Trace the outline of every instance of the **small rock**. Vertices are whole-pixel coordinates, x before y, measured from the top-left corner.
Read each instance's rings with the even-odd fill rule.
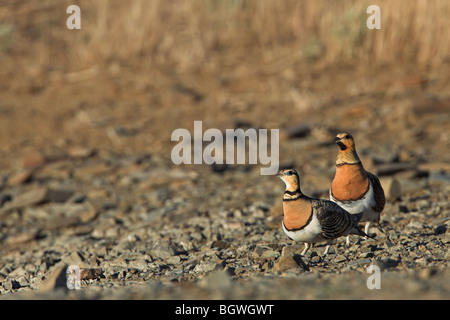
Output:
[[[117,267],[126,268],[128,267],[126,260],[122,257],[118,257],[116,258],[110,262],[110,265],[113,266]]]
[[[49,204],[46,209],[50,213],[50,217],[43,226],[44,227],[49,230],[53,230],[61,228],[66,227],[79,223],[85,223],[90,221],[96,216],[96,212],[93,206],[88,202],[86,203],[75,203],[53,204]]]
[[[418,168],[421,170],[431,172],[436,172],[443,171],[450,172],[450,164],[448,163],[440,162],[437,162],[433,163],[427,163],[419,164]]]
[[[371,263],[372,260],[369,258],[365,258],[363,259],[362,259],[351,261],[348,263],[348,265],[355,266]]]
[[[16,290],[20,288],[21,287],[20,283],[16,280],[12,279],[8,280],[3,284],[3,287],[7,290]]]
[[[61,189],[48,188],[46,193],[45,196],[44,201],[59,203],[62,203],[69,199],[74,193],[74,191]]]
[[[337,255],[334,259],[335,262],[342,262],[347,261],[347,257],[343,255]]]
[[[274,217],[278,216],[283,214],[283,203],[280,201],[279,201],[271,208],[269,212],[269,216]]]
[[[428,178],[429,183],[441,183],[450,184],[450,174],[439,172],[431,172]]]
[[[280,229],[282,225],[283,215],[284,214],[279,214],[275,216],[269,216],[266,220],[266,225],[271,229],[275,230]]]
[[[377,166],[376,169],[377,175],[381,176],[388,175],[392,175],[398,172],[400,172],[408,170],[416,170],[417,168],[417,164],[413,163],[391,163],[389,164],[385,164]]]
[[[16,209],[32,205],[40,204],[46,202],[64,202],[73,195],[73,191],[56,189],[52,189],[47,187],[41,187],[22,193],[16,196],[13,201],[9,202],[4,206],[3,210],[9,210]]]
[[[374,256],[373,252],[364,252],[366,253],[361,253],[360,256],[362,258],[369,258],[374,257]]]
[[[292,256],[282,256],[274,265],[272,270],[274,271],[272,272],[283,272],[292,269],[297,269],[300,267],[299,266]]]
[[[34,152],[36,153],[29,154],[23,157],[21,161],[22,163],[22,168],[27,169],[33,169],[42,166],[45,162],[45,156],[38,152]]]
[[[394,178],[383,178],[379,180],[381,184],[385,193],[386,199],[389,201],[394,201],[398,199],[401,195],[401,186],[398,180]]]
[[[204,263],[197,264],[194,269],[194,272],[201,273],[205,273],[215,270],[217,270],[215,269],[221,266],[214,262],[202,262]]]
[[[265,250],[261,256],[263,258],[275,258],[275,259],[279,257],[280,255],[281,254],[277,251],[271,250],[266,250],[266,252]]]
[[[20,170],[22,171],[13,174],[9,177],[7,182],[9,186],[14,186],[22,184],[26,182],[31,178],[32,172],[31,170]]]
[[[0,195],[0,207],[1,207],[8,202],[12,201],[13,199],[13,197],[12,196],[8,194],[3,194],[5,195]]]
[[[46,201],[47,188],[45,187],[40,187],[36,189],[35,189],[19,194],[15,197],[13,199],[11,202],[6,203],[3,210],[10,210],[41,203]]]
[[[24,268],[20,267],[19,267],[13,271],[9,273],[9,276],[14,277],[19,277],[24,275],[28,273],[27,272]]]
[[[80,252],[76,251],[74,251],[65,259],[63,260],[69,265],[75,265],[80,266],[83,262],[85,260],[83,256]]]
[[[203,235],[199,232],[193,232],[189,234],[190,238],[196,241],[202,241],[203,239]]]
[[[212,242],[211,247],[211,248],[215,248],[226,249],[230,246],[230,243],[226,241],[220,240],[216,240]]]
[[[375,165],[389,163],[394,163],[398,161],[399,159],[399,153],[394,151],[392,152],[388,152],[384,151],[386,152],[381,152],[378,154],[373,155],[373,157],[372,158]]]
[[[293,244],[284,246],[281,254],[283,256],[289,256],[300,255],[304,248],[304,245],[302,244],[295,243]]]
[[[424,190],[425,186],[423,179],[399,179],[400,184],[401,186],[401,190],[402,194],[414,193],[419,191]]]
[[[179,256],[173,256],[169,258],[166,261],[167,263],[172,265],[176,265],[180,263],[181,259]]]
[[[20,277],[17,280],[18,284],[19,282],[20,287],[22,287],[29,286],[29,282],[27,278],[24,276]]]
[[[67,281],[66,272],[68,265],[62,262],[54,266],[50,272],[50,273],[42,283],[40,284],[39,289],[40,291],[45,292],[51,291],[60,288],[67,290]]]
[[[399,265],[400,261],[395,260],[388,258],[384,258],[382,259],[375,259],[374,264],[380,267],[381,270],[384,270],[397,267]]]
[[[303,138],[307,137],[310,133],[311,130],[310,129],[307,125],[296,125],[298,126],[293,126],[286,129],[286,132],[289,139],[299,138]]]
[[[169,241],[159,241],[152,245],[152,246],[149,253],[152,257],[153,258],[167,259],[174,255],[175,255],[175,251],[173,247]]]
[[[130,268],[139,269],[137,270],[142,270],[147,269],[148,264],[146,260],[142,259],[137,259],[139,260],[133,260],[129,261],[128,266]]]
[[[103,270],[100,268],[81,268],[80,271],[80,280],[88,280],[95,279],[103,277]]]
[[[7,240],[6,238],[6,243],[14,246],[23,243],[28,242],[35,239],[38,235],[40,230],[38,229],[33,229],[17,234],[8,236]]]
[[[416,221],[412,221],[405,227],[412,229],[422,229],[424,228],[423,223]]]
[[[254,252],[254,253],[256,257],[258,256],[262,256],[265,251],[271,250],[271,248],[267,246],[263,245],[259,245],[255,247]]]
[[[446,253],[444,257],[446,260],[450,260],[450,248],[449,248]]]
[[[68,149],[68,155],[72,158],[87,158],[95,154],[95,150],[87,147],[79,146],[75,146]]]

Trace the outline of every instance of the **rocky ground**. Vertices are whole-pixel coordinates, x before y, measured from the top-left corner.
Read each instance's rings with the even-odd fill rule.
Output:
[[[281,217],[281,198],[285,185],[275,176],[261,176],[258,167],[233,166],[213,167],[205,165],[176,167],[163,157],[149,154],[122,156],[101,149],[76,148],[28,155],[20,160],[20,168],[5,172],[1,181],[0,242],[0,294],[5,299],[27,298],[186,299],[264,299],[391,298],[450,299],[449,277],[450,169],[448,163],[423,163],[402,161],[402,154],[395,152],[375,155],[365,154],[364,161],[380,176],[389,200],[383,213],[381,223],[385,233],[373,228],[376,240],[352,237],[352,246],[346,247],[344,239],[339,239],[328,255],[322,256],[324,246],[317,245],[304,256],[299,256],[304,245],[291,243],[280,228]],[[330,143],[324,144],[311,134],[300,137],[288,134],[303,128],[291,128],[282,139],[284,145],[301,149],[308,145],[310,158],[324,159],[315,166],[322,171],[307,171],[308,166],[303,165],[302,189],[308,194],[325,197],[334,171],[333,162],[338,148]],[[81,281],[81,290],[66,290],[65,273],[69,264],[94,270]],[[368,267],[373,264],[381,268],[381,290],[369,290],[366,285]]]

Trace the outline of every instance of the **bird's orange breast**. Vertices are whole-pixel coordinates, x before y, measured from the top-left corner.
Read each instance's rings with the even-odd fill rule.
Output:
[[[348,164],[337,166],[335,177],[332,183],[331,187],[331,191],[334,198],[343,201],[355,200],[361,198],[367,191],[369,187],[369,181],[366,172],[361,164],[352,165]]]
[[[284,201],[283,204],[284,216],[283,220],[285,227],[289,230],[294,230],[299,229],[307,225],[309,219],[312,213],[311,205],[308,201],[300,200],[288,201]]]

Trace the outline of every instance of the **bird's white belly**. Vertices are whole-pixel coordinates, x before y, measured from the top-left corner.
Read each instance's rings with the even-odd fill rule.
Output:
[[[363,211],[363,215],[360,221],[362,222],[367,221],[378,221],[380,214],[373,209],[376,205],[375,201],[373,188],[371,182],[369,185],[369,189],[365,195],[361,199],[350,201],[340,201],[336,199],[332,196],[331,189],[330,190],[330,200],[336,203],[351,214],[357,214]]]
[[[322,230],[319,222],[315,214],[313,214],[313,217],[310,223],[304,228],[300,230],[290,231],[285,228],[284,224],[282,224],[283,229],[286,235],[290,238],[295,241],[311,243],[321,242],[326,240],[322,236]]]

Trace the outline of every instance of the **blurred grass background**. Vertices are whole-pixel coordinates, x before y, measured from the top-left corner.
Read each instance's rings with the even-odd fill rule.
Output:
[[[229,126],[228,119],[247,119],[253,126],[278,127],[298,123],[302,112],[321,111],[347,103],[348,97],[370,93],[380,101],[385,92],[397,88],[394,79],[407,76],[400,80],[401,86],[421,88],[424,82],[436,80],[444,90],[448,80],[450,60],[450,2],[446,0],[355,1],[243,0],[130,0],[63,1],[45,0],[3,0],[0,5],[0,93],[3,107],[0,112],[0,137],[12,143],[3,145],[1,151],[5,155],[15,149],[37,146],[58,133],[55,145],[62,146],[73,143],[103,145],[105,140],[114,145],[119,140],[109,127],[128,125],[129,132],[144,130],[146,138],[137,138],[120,146],[125,149],[151,145],[157,151],[165,146],[173,128],[191,126],[193,120],[202,120],[210,127]],[[370,30],[366,28],[367,6],[377,4],[381,9],[381,30]],[[81,30],[66,29],[67,6],[75,4],[81,7]],[[89,127],[82,127],[86,123],[107,127],[100,135]],[[30,119],[41,125],[38,130],[29,124]],[[331,126],[339,119],[334,118],[324,124]],[[406,109],[396,115],[400,118],[405,116]]]
[[[65,1],[43,0],[38,1],[6,0],[0,7],[0,26],[1,60],[11,55],[16,61],[15,66],[25,68],[16,70],[31,78],[43,73],[62,71],[67,72],[79,71],[98,64],[104,67],[114,64],[152,68],[165,66],[185,71],[206,71],[231,64],[240,59],[253,59],[267,64],[282,60],[292,65],[298,63],[305,68],[312,63],[322,66],[341,64],[359,65],[365,68],[372,66],[413,63],[425,67],[437,67],[444,63],[449,63],[450,53],[450,2],[443,0],[421,1],[376,1],[381,9],[382,30],[369,30],[366,26],[366,9],[374,1],[346,1],[250,0],[192,0],[188,1],[140,0],[125,1],[113,0],[83,1]],[[77,32],[65,29],[66,9],[69,4],[80,5],[82,16],[82,30]],[[11,76],[11,71],[3,65],[1,72],[2,78]]]

